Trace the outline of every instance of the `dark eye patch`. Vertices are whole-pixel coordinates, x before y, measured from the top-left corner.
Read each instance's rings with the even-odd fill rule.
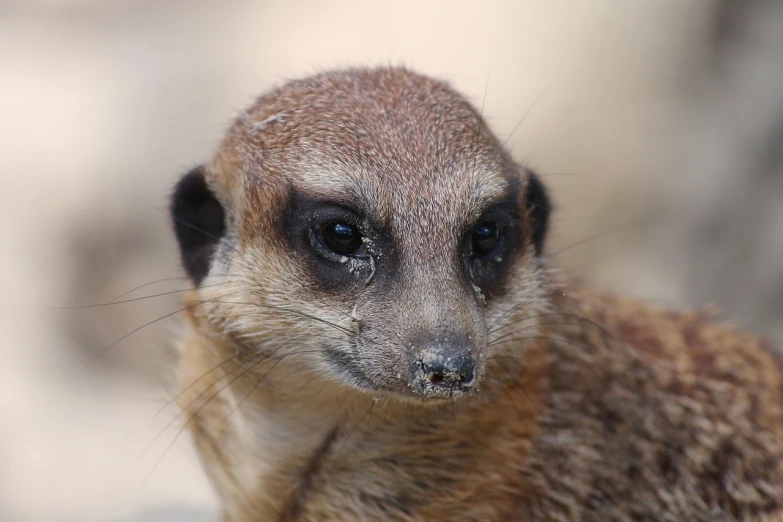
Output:
[[[466,235],[464,254],[467,271],[474,284],[490,294],[501,292],[511,265],[525,243],[532,245],[535,256],[542,256],[550,218],[551,204],[547,191],[537,175],[529,170],[524,170],[525,178],[510,185],[510,193],[507,198],[487,210],[475,223]],[[493,229],[488,223],[493,223],[498,229],[497,235]],[[525,189],[523,193],[518,189],[523,182]]]
[[[484,212],[467,231],[463,243],[463,259],[465,260],[466,270],[472,282],[483,290],[490,291],[498,287],[504,278],[510,264],[523,241],[522,220],[515,198],[509,198],[496,204]]]
[[[305,260],[311,271],[313,283],[326,290],[339,291],[364,285],[372,272],[377,272],[379,278],[382,269],[386,275],[391,269],[394,250],[390,240],[379,224],[343,204],[322,200],[294,191],[291,195],[290,202],[283,219],[283,230],[292,248],[300,259]]]

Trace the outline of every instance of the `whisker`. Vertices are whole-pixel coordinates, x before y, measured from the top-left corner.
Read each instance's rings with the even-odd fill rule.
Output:
[[[371,399],[371,404],[368,422],[368,425],[366,433],[368,435],[372,427],[372,415],[375,403],[376,402],[374,398]]]
[[[252,306],[285,312],[292,313],[327,325],[345,333],[353,335],[359,335],[351,330],[333,323],[329,321],[305,312],[289,308],[261,303],[248,302],[228,301],[217,301],[218,303],[225,304],[232,304]],[[241,314],[244,316],[251,316],[255,314],[259,314],[264,312],[248,312]]]
[[[174,445],[184,431],[197,416],[205,406],[209,403],[220,393],[237,380],[253,370],[255,364],[222,386],[202,404],[198,407],[188,419],[177,433],[174,438],[168,445],[161,456],[157,460],[155,464],[142,483],[142,487],[146,484],[154,472]],[[142,453],[140,457],[141,459],[146,453],[155,443],[171,426],[182,414],[181,412],[165,427],[158,434]],[[210,389],[207,386],[206,390]]]
[[[548,177],[556,177],[560,176],[565,177],[584,177],[590,175],[576,173],[558,172],[548,172],[546,173],[535,173],[539,178]],[[528,178],[521,178],[509,183],[509,188],[512,188],[516,186],[526,182]]]
[[[605,336],[609,338],[616,339],[616,336],[603,325],[590,318],[577,313],[561,305],[556,304],[552,304],[555,308],[562,310],[572,317],[595,327]],[[583,306],[586,304],[575,300],[569,296],[562,293],[559,294],[563,297],[578,303]]]
[[[121,294],[108,302],[112,303],[136,291],[149,286],[163,282],[175,280],[190,280],[190,277],[186,276],[180,276],[176,277],[172,277],[164,278],[152,281],[135,287]]]
[[[507,355],[498,355],[496,356],[491,356],[486,358],[486,360],[501,359],[513,359],[521,361],[526,362],[526,359],[523,357]]]
[[[495,375],[489,372],[485,372],[485,375],[499,382],[505,386],[508,386],[508,383],[502,379]]]
[[[387,399],[386,402],[385,414],[384,419],[384,424],[386,424],[388,420],[389,412],[390,414],[391,403],[391,399]]]
[[[193,406],[198,400],[206,394],[213,385],[226,378],[243,368],[254,359],[251,358],[231,370],[221,377],[213,384],[204,388],[190,403],[183,408],[167,423],[144,449],[139,456],[140,460],[151,449],[164,433],[170,429],[174,424],[178,420],[184,415],[186,410]],[[222,386],[199,407],[191,416],[186,423],[185,427],[193,418],[209,401],[215,397],[229,385],[236,381],[237,378],[240,378],[259,365],[264,363],[267,359],[262,359],[259,361],[254,362],[234,379]]]
[[[504,325],[489,329],[488,334],[490,335],[506,328],[512,325],[526,320],[548,316],[553,316],[562,315],[566,317],[572,317],[578,321],[586,323],[593,326],[606,336],[613,337],[606,327],[595,321],[589,318],[576,313],[569,309],[554,303],[549,304],[563,312],[548,312],[524,317],[510,322]],[[499,323],[496,320],[493,325]],[[507,312],[504,316],[509,316]],[[561,323],[565,325],[570,323]],[[528,304],[526,302],[522,304]],[[551,326],[553,324],[547,324]]]
[[[260,303],[237,302],[229,301],[217,301],[224,304],[239,304],[263,308],[267,308],[279,311],[284,311],[305,317],[321,323],[353,336],[358,337],[375,344],[373,341],[364,337],[359,333],[326,320],[310,314],[293,309]],[[243,315],[253,315],[253,312],[249,312]]]
[[[242,405],[255,391],[262,383],[265,379],[285,357],[305,353],[319,352],[321,350],[307,350],[305,351],[299,351],[285,354],[274,359],[266,359],[259,365],[257,365],[255,369],[260,368],[264,362],[268,362],[276,359],[276,361],[262,376],[241,399],[215,426],[219,426],[220,424],[225,423],[232,414],[239,409]]]
[[[573,323],[561,322],[551,322],[549,323],[541,323],[517,329],[513,331],[500,336],[493,340],[488,343],[488,346],[490,346],[494,343],[510,336],[516,333],[534,330],[541,327],[549,327],[562,326],[573,325]],[[566,315],[567,317],[571,317],[571,314],[549,314],[552,315]]]
[[[274,383],[273,382],[273,386],[275,386],[279,384],[284,380],[294,374],[304,369],[312,366],[321,363],[320,361],[316,361],[302,366],[295,370],[289,373]],[[318,351],[320,350],[316,350],[314,351]]]
[[[574,342],[567,339],[548,337],[549,336],[523,336],[499,342],[491,343],[486,346],[496,346],[501,344],[505,344],[510,342],[514,342],[520,340],[545,340],[553,342],[561,342],[572,345],[578,347],[583,347],[578,343]]]
[[[475,169],[478,157],[477,143],[481,132],[481,127],[483,120],[483,116],[488,89],[490,74],[488,70],[487,78],[485,83],[485,87],[479,117],[479,123],[476,127],[476,131],[471,146],[473,154],[473,159],[471,167],[471,175],[475,174]]]
[[[500,148],[505,148],[508,142],[513,136],[521,125],[525,120],[528,115],[537,103],[540,98],[544,92],[549,86],[547,83],[541,90],[521,118],[508,136],[502,144]]]
[[[142,483],[142,487],[149,479],[184,431],[206,406],[219,394],[238,380],[258,368],[270,359],[264,359],[253,364],[238,375],[222,386],[203,402],[189,417],[166,448],[164,452],[156,462],[153,468]],[[173,424],[178,419],[185,413],[181,412],[164,427],[142,453],[140,459],[155,443]],[[190,404],[192,406],[198,398],[211,387],[207,387]],[[234,371],[241,368],[248,363],[244,363],[230,372],[225,377]],[[294,354],[285,354],[283,357]],[[229,414],[233,412],[235,408]]]
[[[250,352],[255,351],[255,348],[244,347],[246,343],[257,343],[255,331],[249,333],[240,333],[236,335],[235,340],[245,352]],[[245,312],[231,315],[230,319],[235,320],[242,318],[258,316],[266,314],[273,314],[272,310],[260,312]],[[324,339],[336,341],[340,343],[345,343],[347,338],[335,335],[331,335],[323,333],[319,333],[319,339]],[[299,328],[303,328],[310,323],[298,322],[292,325],[288,333],[298,333]],[[265,335],[265,342],[274,342],[275,338],[270,336],[265,332],[260,335]]]
[[[301,392],[306,386],[315,380],[331,372],[329,371],[331,370],[326,370],[322,372],[317,374],[313,377],[304,383],[297,391],[297,393]]]
[[[81,369],[80,373],[84,371],[100,357],[104,356],[110,349],[137,332],[149,326],[172,316],[210,301],[214,301],[214,299],[209,299],[211,300],[200,301],[182,308],[151,321],[148,322],[132,330],[104,348],[91,358],[87,362]],[[231,295],[237,292],[232,292],[224,295]],[[221,296],[216,299],[224,296]]]
[[[66,310],[85,309],[111,306],[135,302],[153,298],[191,291],[194,288],[187,288],[185,289],[181,289],[145,296],[123,300],[114,300],[104,303],[88,305],[65,306],[52,308],[55,310]],[[231,282],[224,282],[210,285],[201,286],[200,288],[220,287],[230,283]]]
[[[494,331],[495,326],[506,318],[513,313],[536,301],[536,299],[530,299],[528,300],[513,306],[506,312],[490,324],[488,329],[488,333]]]
[[[359,164],[361,174],[365,174],[365,167],[363,158],[363,154],[361,150],[361,143],[359,139],[358,130],[358,119],[356,116],[356,110],[354,106],[353,116],[354,122],[354,138],[356,145],[356,153]]]
[[[514,401],[513,396],[508,389],[508,385],[504,383],[504,387],[500,388],[506,396],[527,430],[530,431],[529,418],[525,417],[521,412]],[[522,392],[525,396],[525,400],[532,405],[533,403],[523,387],[517,387],[516,389]],[[510,379],[514,380],[514,376],[504,365],[500,365],[501,369],[508,375]],[[500,383],[504,382],[501,379]]]
[[[511,321],[501,326],[491,329],[487,332],[490,336],[494,333],[498,332],[515,324],[532,319],[544,317],[549,316],[570,315],[564,312],[549,312],[545,313],[536,314],[531,316],[526,316],[522,318]]]
[[[546,256],[551,259],[563,253],[578,247],[589,242],[609,235],[633,230],[637,230],[647,228],[654,226],[664,226],[663,224],[657,223],[627,223],[627,224],[590,235],[550,255]]]
[[[247,374],[248,372],[258,368],[266,362],[279,359],[273,356],[284,347],[280,346],[271,353],[259,352],[253,355],[248,359],[219,378],[212,384],[216,384],[222,380],[227,378],[244,367],[247,363],[253,363],[239,378]],[[180,411],[169,423],[162,431],[159,436],[164,432],[179,418],[184,414],[184,410],[190,409],[209,389],[209,386],[203,390],[192,400],[184,407],[180,409]],[[251,354],[267,341],[262,341],[250,349]],[[227,383],[229,385],[236,381],[236,378]],[[239,356],[239,353],[233,357]],[[194,381],[190,386],[196,383]],[[212,398],[218,394],[216,393]]]
[[[518,329],[500,336],[499,337],[488,342],[487,346],[491,346],[496,342],[520,332],[535,330],[543,326],[551,326],[552,324],[547,325],[543,324],[534,325]]]
[[[181,390],[178,394],[166,402],[155,414],[152,419],[153,423],[157,419],[160,414],[171,406],[183,395],[199,382],[210,374],[229,362],[238,358],[243,354],[240,353],[236,353],[217,364],[201,375],[188,385]]]
[[[370,406],[354,425],[348,433],[338,453],[340,455],[347,445],[348,442],[356,429],[361,423],[364,418],[372,409],[374,405],[374,400],[370,399],[371,403]]]
[[[410,427],[410,407],[407,403],[403,403],[405,404],[404,409],[405,407],[405,419],[406,433],[408,436],[408,443],[411,444],[412,440],[411,432]]]
[[[323,383],[316,394],[320,394],[323,389],[328,383],[332,381],[336,375],[334,372],[327,372],[331,374],[329,378]]]

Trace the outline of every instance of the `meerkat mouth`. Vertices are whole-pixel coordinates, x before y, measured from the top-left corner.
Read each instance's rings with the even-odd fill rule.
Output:
[[[394,385],[384,382],[377,382],[365,374],[350,355],[335,349],[326,349],[324,353],[334,373],[340,377],[344,383],[361,391],[376,395],[381,394],[407,402],[427,403],[454,400],[476,394],[479,390],[479,385],[481,378],[481,365],[470,356],[439,357],[436,352],[431,352],[416,359],[406,380],[401,373],[399,382]]]

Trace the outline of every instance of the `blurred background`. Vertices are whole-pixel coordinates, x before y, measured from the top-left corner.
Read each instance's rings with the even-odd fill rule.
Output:
[[[177,323],[181,292],[119,305],[64,311],[52,307],[105,303],[144,283],[126,299],[186,289],[166,215],[166,198],[180,174],[208,157],[233,117],[257,95],[284,80],[338,66],[400,63],[448,80],[478,105],[503,140],[528,113],[508,142],[516,158],[542,173],[558,207],[549,252],[555,265],[596,285],[678,306],[716,304],[733,321],[779,339],[783,334],[783,4],[776,0],[557,0],[390,2],[306,1],[0,0],[0,209],[3,237],[0,253],[0,506],[1,521],[214,521],[215,499],[173,409],[166,407],[173,358],[169,343]]]

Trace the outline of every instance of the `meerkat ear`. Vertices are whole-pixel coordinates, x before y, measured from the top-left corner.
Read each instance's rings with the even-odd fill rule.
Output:
[[[549,224],[550,214],[552,209],[551,202],[546,189],[537,174],[531,170],[526,170],[528,177],[524,196],[528,211],[528,216],[531,223],[530,235],[537,257],[542,255]]]
[[[177,184],[171,197],[170,210],[176,237],[179,245],[182,264],[188,276],[198,285],[208,274],[212,257],[225,231],[225,214],[224,209],[206,183],[203,167],[196,167],[183,176]]]

